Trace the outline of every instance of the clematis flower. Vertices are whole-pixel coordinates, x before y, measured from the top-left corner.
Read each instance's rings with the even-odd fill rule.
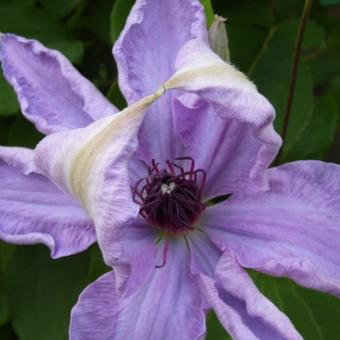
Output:
[[[273,128],[274,109],[243,74],[214,54],[209,47],[203,8],[197,0],[137,0],[125,27],[113,50],[118,65],[120,88],[130,106],[119,113],[60,53],[46,48],[36,41],[9,34],[1,35],[1,59],[5,76],[17,92],[23,114],[47,135],[34,150],[2,147],[0,151],[0,237],[5,241],[22,244],[41,243],[48,245],[54,258],[81,252],[97,239],[106,263],[114,269],[86,288],[72,312],[70,332],[71,339],[200,339],[206,334],[205,315],[212,307],[228,332],[236,339],[298,339],[302,338],[287,317],[257,290],[244,268],[250,268],[275,276],[287,276],[302,285],[340,296],[339,222],[340,218],[340,169],[337,165],[314,161],[300,161],[267,170],[282,142]]]

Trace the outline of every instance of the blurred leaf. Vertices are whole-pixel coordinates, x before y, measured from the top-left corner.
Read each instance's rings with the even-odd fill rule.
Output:
[[[266,39],[268,33],[265,29],[257,27],[250,25],[240,24],[233,22],[228,22],[228,33],[230,52],[230,57],[232,62],[239,67],[241,71],[246,72],[250,67],[253,62],[260,51]]]
[[[287,18],[298,17],[302,14],[304,4],[304,0],[273,0],[272,2],[273,10],[275,14],[275,17],[280,21]]]
[[[58,19],[46,12],[43,8],[37,7],[32,4],[26,2],[22,5],[12,5],[6,6],[0,5],[0,31],[5,32],[11,32],[28,37],[37,39],[44,42],[44,43],[52,41],[64,40],[66,37],[70,37],[66,29]],[[16,21],[12,19],[16,17]]]
[[[305,340],[317,340],[336,339],[340,333],[339,312],[340,314],[340,300],[332,296],[299,286],[292,281],[284,278],[275,278],[251,271],[251,274],[257,286],[262,292],[266,296],[282,311],[290,318],[297,330],[301,333]]]
[[[214,20],[214,16],[215,14],[213,9],[211,0],[201,0],[202,5],[204,6],[207,19],[208,28],[211,24],[212,24]]]
[[[88,251],[79,255],[55,260],[50,259],[49,250],[42,246],[32,246],[30,247],[18,247],[11,261],[6,277],[6,288],[8,292],[9,303],[11,310],[11,318],[14,329],[19,336],[21,340],[35,340],[40,339],[59,340],[68,339],[68,333],[70,313],[71,309],[76,302],[80,293],[88,283],[88,265],[90,258],[90,252]]]
[[[338,111],[339,117],[339,124],[340,122],[340,75],[336,77],[335,77],[332,82],[331,85],[331,92],[337,102]]]
[[[268,28],[274,23],[274,19],[273,14],[267,0],[259,0],[255,1],[251,0],[244,0],[232,1],[218,0],[214,2],[215,13],[224,17],[231,23],[244,24]]]
[[[43,135],[36,129],[34,125],[21,115],[19,115],[16,119],[14,123],[9,130],[8,139],[7,145],[12,146],[22,146],[27,147],[34,148],[41,139],[42,139]]]
[[[18,339],[14,333],[13,329],[12,328],[10,323],[6,323],[5,325],[1,326],[0,327],[0,339],[7,340],[18,340]]]
[[[322,159],[325,153],[333,143],[335,136],[337,124],[337,107],[335,99],[330,95],[317,98],[312,116],[300,138],[296,140],[293,148],[291,148],[289,154],[286,154],[283,160],[285,162],[302,159]]]
[[[0,276],[2,271],[4,273],[7,268],[11,258],[14,252],[16,247],[14,245],[6,243],[0,240]]]
[[[323,5],[335,5],[340,4],[340,0],[320,0],[320,4]]]
[[[126,107],[127,105],[126,101],[120,90],[117,80],[112,85],[108,93],[107,92],[107,97],[117,108],[122,109]]]
[[[219,321],[214,311],[210,311],[207,316],[207,333],[206,340],[210,340],[223,339],[225,340],[232,339],[228,334],[222,325]]]
[[[89,4],[86,10],[85,18],[87,26],[90,30],[106,44],[111,46],[110,20],[111,13],[112,7],[112,1],[102,0],[95,1],[89,1]]]
[[[276,109],[277,117],[274,123],[277,131],[282,132],[288,96],[293,58],[295,50],[295,40],[298,22],[290,20],[282,24],[272,31],[252,67],[250,71],[250,76],[258,87],[260,92],[264,94],[269,99]],[[283,155],[288,152],[300,137],[307,125],[312,114],[313,106],[313,86],[312,77],[309,69],[303,58],[301,58],[297,80],[292,113],[289,125],[287,136],[284,147]]]
[[[340,74],[340,66],[339,62],[340,58],[340,54],[333,50],[326,49],[319,54],[315,58],[308,59],[308,63],[312,72],[313,78],[316,85],[322,85],[326,86],[329,82],[333,78]]]
[[[59,1],[51,0],[40,0],[40,1],[45,8],[51,13],[55,15],[63,17],[70,13],[74,7],[82,0],[57,0]]]
[[[24,36],[28,38],[33,38],[40,41],[49,47],[53,47],[60,48],[61,52],[67,55],[72,61],[77,60],[78,62],[83,52],[83,43],[73,39],[71,33],[66,28],[65,24],[56,17],[52,15],[42,8],[33,3],[26,1],[17,5],[15,3],[5,4],[0,3],[0,32],[9,32]]]
[[[5,115],[9,115],[17,113],[19,111],[19,107],[15,92],[13,90],[6,80],[5,79],[1,71],[0,74],[0,116]]]
[[[339,53],[340,51],[340,24],[338,23],[335,27],[333,26],[331,31],[328,33],[327,42],[328,47],[331,48],[336,49]]]
[[[9,315],[9,310],[7,300],[5,293],[1,284],[0,285],[0,326],[2,326],[8,321]],[[1,274],[0,276],[0,280],[2,280]]]
[[[114,43],[118,38],[125,25],[126,20],[129,14],[131,9],[135,2],[135,0],[117,0],[114,4],[111,13],[110,21],[111,25],[111,42]]]
[[[322,26],[321,26],[317,23],[315,21],[309,20],[309,21],[306,28],[303,43],[303,51],[319,48],[324,48],[326,44],[325,45],[326,34]],[[298,27],[298,21],[296,20],[291,20],[291,25],[294,26]]]
[[[50,48],[59,50],[62,53],[72,62],[74,63],[78,63],[82,60],[84,53],[84,43],[81,41],[75,40],[69,41],[66,40],[62,41],[57,41],[49,43],[48,46]]]
[[[88,275],[88,279],[89,283],[94,281],[105,273],[111,270],[111,268],[106,265],[103,260],[103,257],[98,245],[96,244],[91,247],[89,251],[90,253],[90,259],[88,267],[89,268]]]

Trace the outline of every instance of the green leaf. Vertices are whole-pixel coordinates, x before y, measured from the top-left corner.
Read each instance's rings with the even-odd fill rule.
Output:
[[[241,24],[227,21],[228,33],[230,52],[230,56],[231,60],[241,71],[246,72],[250,67],[253,62],[256,58],[260,51],[266,39],[267,33],[265,29],[253,26],[254,25]]]
[[[216,2],[215,13],[222,16],[226,18],[230,24],[242,24],[251,25],[254,27],[263,27],[267,28],[273,25],[274,21],[274,17],[270,7],[267,0],[259,0],[255,1],[251,0],[240,0],[236,1],[224,1]],[[242,40],[242,44],[244,43]]]
[[[278,21],[281,20],[288,18],[295,17],[300,17],[302,13],[304,4],[304,0],[276,0],[272,2],[273,11]]]
[[[14,91],[5,79],[2,73],[0,71],[0,116],[5,115],[12,115],[18,112],[19,112],[19,105]]]
[[[74,39],[62,21],[42,8],[33,3],[25,1],[25,2],[17,4],[8,3],[10,4],[0,4],[0,32],[9,32],[24,36],[25,37],[37,39],[49,47],[54,48],[60,48],[60,51],[70,57],[71,61],[78,61],[82,57],[83,49],[83,43]]]
[[[324,29],[324,28],[314,21],[310,20],[307,25],[305,32],[303,43],[303,52],[306,52],[306,50],[321,48],[324,48],[326,45],[325,41],[326,39],[326,33]],[[298,25],[297,20],[296,22],[291,24],[294,25]],[[293,20],[290,22],[295,22]]]
[[[68,333],[70,313],[71,309],[76,302],[80,293],[88,283],[89,271],[88,264],[90,260],[90,252],[88,251],[79,255],[55,260],[50,259],[49,251],[46,247],[40,246],[18,247],[16,250],[6,274],[6,286],[11,313],[11,318],[13,326],[20,339],[21,340],[34,340],[38,339],[61,340],[68,340]]]
[[[213,9],[211,0],[201,0],[201,2],[204,7],[207,19],[208,28],[213,23],[214,19],[214,14],[215,14]]]
[[[93,282],[94,281],[105,273],[111,270],[111,268],[106,265],[103,260],[103,256],[99,248],[100,247],[96,244],[91,247],[89,251],[90,253],[90,261],[88,267],[89,267],[88,278],[89,282]]]
[[[133,5],[135,2],[135,0],[117,0],[114,4],[111,13],[110,24],[111,22],[111,40],[113,44],[116,41],[124,27],[127,17],[129,14]]]
[[[289,20],[271,31],[260,53],[254,63],[250,71],[250,76],[258,87],[260,92],[266,96],[275,107],[277,114],[274,124],[277,131],[282,132],[288,96],[293,58],[295,50],[295,40],[298,23],[294,20]],[[287,135],[283,151],[283,154],[288,153],[304,131],[312,114],[313,108],[313,85],[311,73],[305,61],[301,57],[298,74],[292,112]]]
[[[57,0],[59,1],[51,0],[39,0],[42,4],[49,12],[58,16],[63,17],[70,13],[74,8],[75,6],[79,4],[82,0]]]
[[[322,159],[327,151],[333,143],[335,137],[337,125],[337,107],[335,99],[330,95],[317,98],[311,119],[309,121],[302,135],[297,139],[294,145],[290,150],[289,154],[286,154],[282,161],[285,162],[302,159]]]
[[[2,285],[0,285],[0,326],[2,326],[8,321],[9,315],[9,309],[6,295],[3,289]],[[1,274],[0,276],[0,280],[2,280]]]
[[[18,340],[18,339],[13,330],[10,323],[9,322],[2,326],[0,326],[0,339],[11,340]]]
[[[55,41],[48,44],[49,49],[50,48],[59,50],[62,53],[71,61],[74,63],[78,63],[82,60],[84,53],[84,44],[82,41],[76,40],[69,41],[65,40],[61,41]]]
[[[23,116],[19,115],[15,120],[9,131],[8,136],[7,145],[12,146],[20,146],[34,148],[41,139],[42,139],[43,135],[36,129],[34,125],[30,122]]]
[[[337,105],[339,117],[339,124],[340,122],[340,95],[339,97],[340,91],[340,75],[336,77],[335,77],[331,83],[331,92],[333,96],[337,102]]]
[[[340,305],[340,300],[332,296],[299,286],[289,279],[281,278],[275,278],[251,271],[251,274],[257,286],[263,294],[269,298],[276,306],[290,318],[294,325],[304,338],[306,340],[321,340],[334,339],[335,334],[340,334],[340,325],[339,321]]]
[[[107,94],[107,98],[117,107],[120,109],[122,109],[126,107],[127,105],[126,101],[120,90],[117,80],[112,85]]]
[[[231,339],[231,338],[226,331],[222,325],[219,321],[214,311],[211,310],[208,314],[207,317],[207,333],[206,340],[211,340],[222,339],[226,340]]]
[[[16,247],[14,245],[6,243],[0,240],[0,274],[6,270]]]
[[[112,7],[112,1],[102,0],[98,0],[96,1],[89,1],[86,11],[85,17],[87,28],[91,30],[99,39],[107,45],[112,46],[111,40],[110,25],[110,18]]]
[[[323,5],[336,5],[340,4],[340,0],[320,0],[320,4]]]

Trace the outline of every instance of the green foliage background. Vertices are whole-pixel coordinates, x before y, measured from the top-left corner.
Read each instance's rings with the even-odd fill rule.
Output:
[[[67,339],[70,310],[86,285],[109,269],[102,262],[101,255],[96,245],[80,255],[51,261],[47,248],[42,246],[18,247],[0,242],[0,339],[11,340],[60,340]],[[125,103],[119,91],[115,65],[111,53],[111,47],[121,31],[134,0],[39,0],[0,0],[0,31],[17,33],[24,36],[38,39],[49,47],[57,49],[64,53],[86,77],[92,80],[103,93],[119,107],[124,107]],[[340,9],[339,0],[315,0],[305,37],[292,115],[282,158],[283,162],[299,159],[320,159],[340,163],[340,119]],[[227,25],[230,43],[231,61],[254,81],[261,92],[269,98],[277,110],[276,129],[282,131],[298,24],[303,6],[303,0],[203,0],[210,24],[215,13],[228,18]],[[287,279],[271,278],[251,271],[254,280],[263,293],[288,315],[305,339],[340,339],[340,300],[325,294],[302,288]],[[34,147],[42,137],[22,116],[14,93],[0,73],[0,145]],[[229,338],[212,312],[208,317],[208,340]]]

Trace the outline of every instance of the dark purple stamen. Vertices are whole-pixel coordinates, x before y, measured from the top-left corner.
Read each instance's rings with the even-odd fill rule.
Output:
[[[166,161],[167,169],[160,169],[159,164],[152,160],[152,164],[148,170],[148,177],[140,179],[134,187],[133,200],[141,206],[140,213],[150,224],[164,231],[169,234],[180,234],[194,229],[194,224],[206,206],[201,201],[201,196],[205,183],[206,175],[204,170],[200,169],[195,170],[195,163],[193,159],[188,157],[174,159],[177,161],[190,161],[190,168],[186,170],[176,163],[170,161]]]

